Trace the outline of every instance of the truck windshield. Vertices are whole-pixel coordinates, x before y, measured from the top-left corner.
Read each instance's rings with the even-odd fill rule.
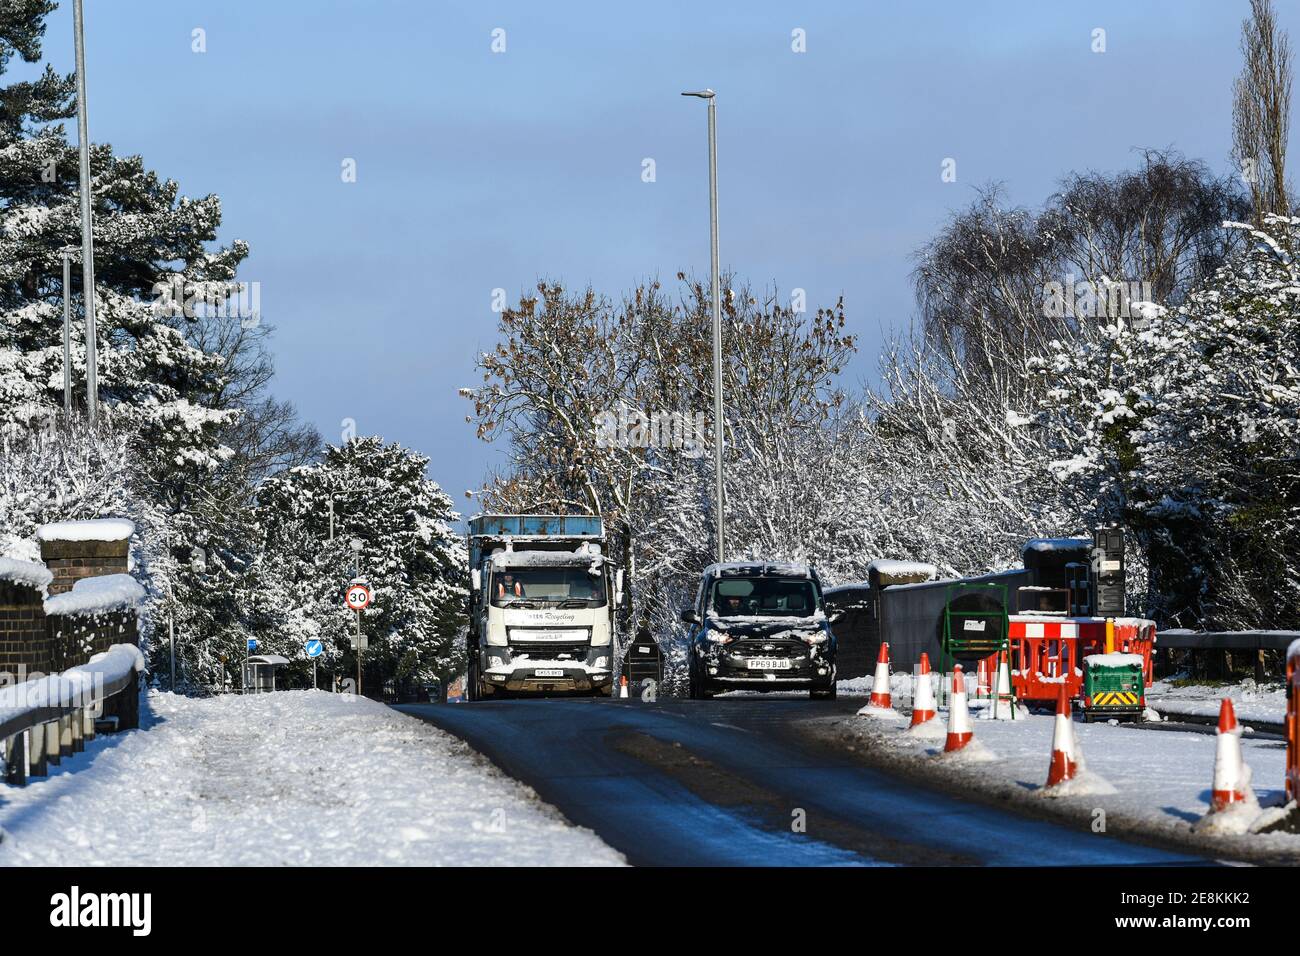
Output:
[[[812,581],[806,578],[738,577],[724,577],[715,581],[709,607],[718,617],[773,616],[811,616],[818,607],[818,596]]]
[[[599,607],[605,604],[604,580],[602,575],[589,573],[588,565],[573,568],[545,567],[513,569],[507,568],[493,573],[491,584],[492,605],[499,607],[527,607],[554,606],[580,608]]]

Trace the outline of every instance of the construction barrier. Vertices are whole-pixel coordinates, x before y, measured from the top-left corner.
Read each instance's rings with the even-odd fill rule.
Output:
[[[1285,784],[1287,800],[1292,801],[1300,800],[1300,640],[1291,645],[1288,654],[1286,688],[1287,711],[1286,720],[1287,742],[1287,755]]]
[[[1054,618],[1031,614],[1015,614],[1008,617],[1008,636],[1012,661],[1011,678],[1016,698],[1023,701],[1055,704],[1063,683],[1071,699],[1082,696],[1083,687],[1083,660],[1087,655],[1114,652],[1142,655],[1144,684],[1149,687],[1153,681],[1152,653],[1155,645],[1155,623],[1149,620],[1134,618],[1113,618],[1113,647],[1107,647],[1107,619],[1094,617]],[[997,662],[990,658],[990,666],[995,667]]]

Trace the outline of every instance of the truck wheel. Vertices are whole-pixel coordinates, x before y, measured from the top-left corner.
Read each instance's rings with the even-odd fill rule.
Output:
[[[482,700],[481,686],[479,682],[477,659],[477,652],[471,648],[466,680],[466,697],[471,702]]]

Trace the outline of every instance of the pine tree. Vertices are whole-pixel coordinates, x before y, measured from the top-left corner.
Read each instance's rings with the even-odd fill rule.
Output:
[[[148,169],[139,156],[118,157],[108,144],[91,145],[99,386],[104,420],[115,435],[126,436],[138,486],[132,492],[167,519],[155,525],[167,534],[154,568],[167,598],[157,613],[174,617],[182,640],[180,658],[188,681],[211,684],[230,672],[234,646],[256,621],[243,608],[257,605],[258,538],[250,513],[254,483],[272,469],[308,461],[320,444],[314,430],[296,424],[291,406],[271,400],[265,390],[273,368],[264,346],[270,329],[258,315],[221,306],[249,249],[241,240],[214,246],[221,221],[221,201],[214,195],[194,199],[181,195],[178,184]],[[80,243],[78,148],[69,142],[63,122],[75,114],[75,83],[48,67],[34,80],[0,85],[0,428],[49,430],[62,408],[62,250]],[[14,58],[38,64],[50,0],[16,0],[0,6],[0,79]],[[72,374],[77,406],[84,405],[86,363],[80,263],[76,263],[68,296],[73,308]]]
[[[420,680],[447,679],[463,671],[465,661],[461,635],[465,622],[468,574],[464,544],[449,524],[459,519],[448,496],[426,474],[429,458],[375,437],[363,437],[339,446],[328,446],[320,463],[291,469],[264,482],[257,494],[257,515],[264,534],[265,565],[261,577],[276,594],[274,604],[291,611],[266,628],[271,652],[301,658],[301,640],[317,636],[326,643],[326,662],[349,674],[356,666],[349,642],[356,618],[343,604],[343,592],[356,571],[372,588],[373,604],[364,614],[363,627],[370,643],[365,658],[367,687],[377,679]],[[330,501],[334,502],[335,538],[329,541]],[[362,543],[359,553],[352,550],[353,539]]]

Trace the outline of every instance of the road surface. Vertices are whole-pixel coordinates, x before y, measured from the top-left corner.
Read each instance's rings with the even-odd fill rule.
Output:
[[[635,865],[1172,865],[1210,862],[1190,856],[1030,819],[912,784],[854,762],[799,735],[791,721],[817,713],[849,713],[860,704],[741,696],[708,701],[563,699],[398,706],[398,710],[428,721],[460,737],[579,825],[590,828]]]

